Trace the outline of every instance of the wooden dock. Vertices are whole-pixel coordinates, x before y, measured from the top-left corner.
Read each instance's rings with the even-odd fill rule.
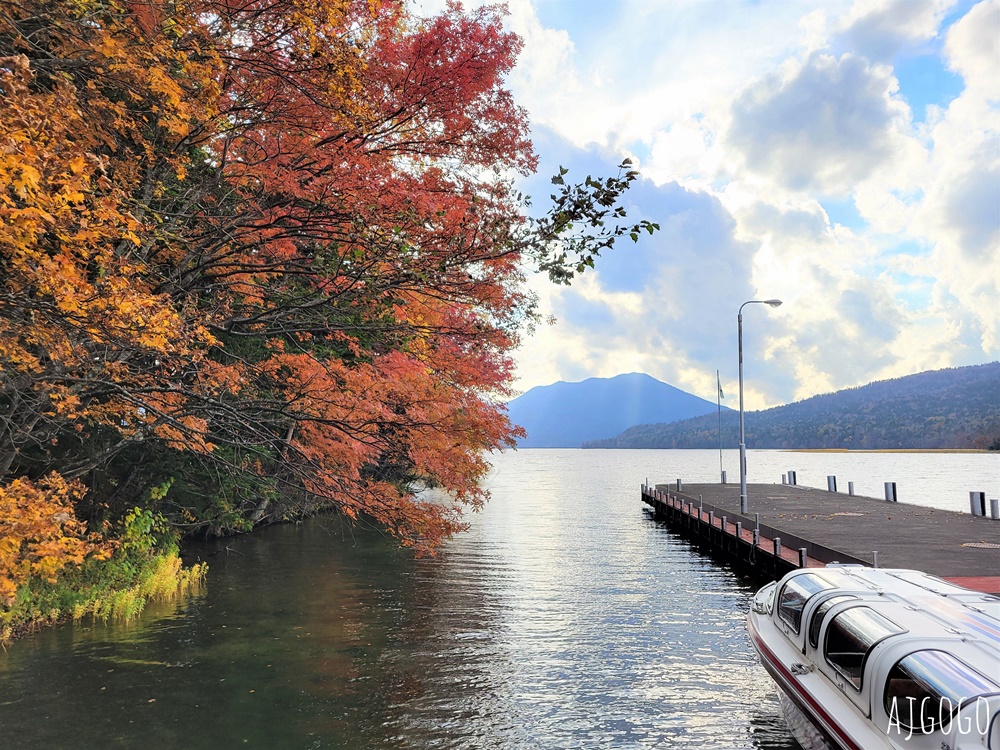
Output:
[[[680,490],[674,485],[642,486],[642,498],[660,518],[686,536],[713,549],[718,554],[750,565],[756,572],[775,579],[797,567],[820,567],[830,562],[859,563],[871,566],[918,569],[976,590],[1000,594],[1000,522],[991,518],[792,485],[750,484],[747,489],[749,514],[740,516],[740,486],[731,484],[681,484]]]

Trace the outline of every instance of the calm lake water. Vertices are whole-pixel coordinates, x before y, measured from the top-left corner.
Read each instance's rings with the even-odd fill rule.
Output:
[[[750,748],[788,750],[796,747],[785,729],[769,679],[757,663],[744,630],[744,616],[755,585],[708,560],[652,519],[637,496],[641,481],[716,481],[718,452],[526,450],[495,457],[491,504],[435,558],[415,560],[373,529],[351,529],[335,519],[317,519],[189,550],[211,563],[205,592],[179,604],[153,606],[131,626],[78,624],[36,634],[0,654],[0,748],[276,748]],[[748,460],[751,481],[780,481],[781,472],[796,469],[800,483],[825,487],[827,473],[880,496],[882,481],[896,480],[901,500],[965,509],[970,488],[1000,495],[1000,455],[814,454],[751,451]],[[735,451],[725,461],[736,468]]]

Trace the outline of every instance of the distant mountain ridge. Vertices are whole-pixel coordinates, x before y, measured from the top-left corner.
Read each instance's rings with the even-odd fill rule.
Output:
[[[748,448],[828,448],[851,449],[944,448],[987,448],[1000,442],[1000,361],[981,365],[930,371],[818,396],[798,402],[757,412],[747,412],[745,419],[746,441]],[[718,418],[704,416],[671,423],[649,423],[632,426],[613,438],[587,442],[585,448],[711,448],[719,446]],[[738,446],[738,412],[728,412],[722,416],[722,441],[726,447]]]
[[[510,421],[523,427],[529,435],[518,443],[519,447],[580,447],[584,442],[613,436],[630,426],[650,421],[675,421],[709,413],[716,414],[717,404],[688,393],[641,373],[632,373],[609,378],[592,378],[576,383],[561,382],[533,388],[507,403]]]

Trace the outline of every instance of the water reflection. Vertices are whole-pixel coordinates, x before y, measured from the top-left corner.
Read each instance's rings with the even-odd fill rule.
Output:
[[[0,656],[0,725],[5,729],[3,747],[104,748],[671,748],[794,748],[779,714],[771,683],[752,655],[743,622],[752,587],[700,555],[649,518],[638,501],[637,485],[648,469],[604,455],[527,452],[499,457],[491,482],[495,499],[471,526],[435,559],[414,560],[374,530],[348,530],[335,519],[323,519],[193,550],[211,563],[205,595],[150,611],[134,626],[67,627],[37,635]]]

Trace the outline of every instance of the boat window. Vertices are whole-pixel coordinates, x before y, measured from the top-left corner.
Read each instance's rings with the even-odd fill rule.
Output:
[[[790,626],[796,634],[799,632],[804,605],[811,596],[823,590],[834,588],[832,584],[817,574],[802,574],[789,579],[783,587],[779,599],[778,609],[780,618]]]
[[[889,636],[906,631],[864,605],[850,608],[835,616],[827,629],[824,651],[827,661],[857,689],[861,689],[864,664],[870,650],[879,642]]]
[[[970,667],[947,652],[935,650],[922,650],[910,654],[899,661],[890,671],[885,688],[884,703],[892,727],[898,725],[904,732],[914,731],[926,734],[940,730],[949,723],[952,717],[962,705],[970,705],[979,696],[1000,691],[999,685],[977,673]]]
[[[847,600],[856,599],[857,597],[850,595],[838,595],[830,598],[824,601],[819,605],[811,616],[809,632],[809,642],[813,648],[818,648],[819,634],[823,621],[827,613],[834,605]]]

